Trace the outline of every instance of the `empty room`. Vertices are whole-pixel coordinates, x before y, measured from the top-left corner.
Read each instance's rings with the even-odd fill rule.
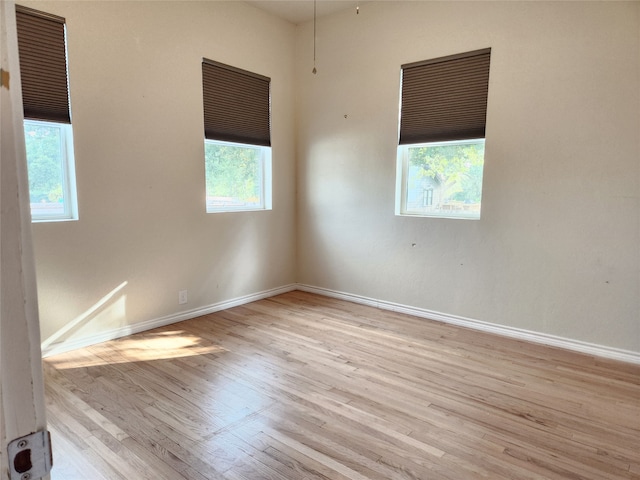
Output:
[[[220,1],[19,0],[2,2],[2,351],[2,476],[35,480],[208,479],[640,480],[640,2],[454,1]],[[48,446],[48,430],[53,455],[40,462],[31,433]]]

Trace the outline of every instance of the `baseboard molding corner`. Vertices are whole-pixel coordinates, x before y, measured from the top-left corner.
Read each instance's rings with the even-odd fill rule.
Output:
[[[640,365],[640,352],[629,351],[537,332],[500,325],[477,320],[376,299],[359,295],[303,284],[290,284],[287,285],[223,301],[210,305],[140,322],[86,337],[61,341],[42,347],[42,354],[44,358],[97,344],[202,316],[296,290],[308,292],[378,308],[468,328],[530,342],[561,348],[599,357]]]
[[[529,342],[560,348],[598,357],[640,365],[640,352],[625,350],[537,332],[490,323],[482,321],[409,306],[344,292],[303,284],[298,284],[297,289],[303,291],[370,306],[381,309],[403,313],[418,317],[482,331]]]
[[[219,302],[214,304],[180,312],[173,314],[128,325],[82,338],[65,340],[42,347],[42,357],[44,358],[120,338],[191,319],[223,310],[289,292],[297,289],[297,283],[287,285]]]

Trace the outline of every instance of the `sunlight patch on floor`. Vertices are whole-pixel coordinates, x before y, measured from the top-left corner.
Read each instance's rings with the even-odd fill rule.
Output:
[[[145,333],[108,342],[77,351],[70,352],[47,358],[45,361],[58,369],[80,368],[103,365],[162,360],[210,354],[226,353],[226,349],[198,336],[179,330],[156,333]]]

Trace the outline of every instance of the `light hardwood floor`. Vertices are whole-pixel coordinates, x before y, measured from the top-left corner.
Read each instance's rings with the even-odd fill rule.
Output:
[[[640,479],[640,367],[494,336],[426,320],[297,291],[214,314],[58,356],[45,359],[48,415],[54,446],[53,480],[150,479],[334,479],[338,480],[383,479],[523,479]]]

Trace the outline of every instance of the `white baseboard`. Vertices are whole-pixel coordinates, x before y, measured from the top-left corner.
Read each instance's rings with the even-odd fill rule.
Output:
[[[288,285],[240,297],[207,306],[189,310],[170,315],[125,326],[90,336],[51,344],[42,348],[42,354],[43,358],[100,343],[183,321],[252,302],[292,291],[298,289],[296,284]]]
[[[521,329],[499,325],[472,319],[414,307],[378,300],[362,296],[302,284],[298,284],[297,289],[303,291],[366,305],[381,309],[393,311],[464,327],[539,344],[561,348],[595,356],[636,364],[640,364],[640,352],[629,351],[580,341]]]
[[[44,357],[66,352],[175,323],[292,291],[299,290],[370,306],[381,309],[393,311],[495,334],[512,338],[565,349],[600,357],[636,364],[640,364],[640,352],[634,352],[526,330],[494,324],[477,320],[370,298],[358,295],[302,284],[292,284],[220,302],[215,304],[133,324],[87,337],[54,343],[43,348],[42,353]]]

